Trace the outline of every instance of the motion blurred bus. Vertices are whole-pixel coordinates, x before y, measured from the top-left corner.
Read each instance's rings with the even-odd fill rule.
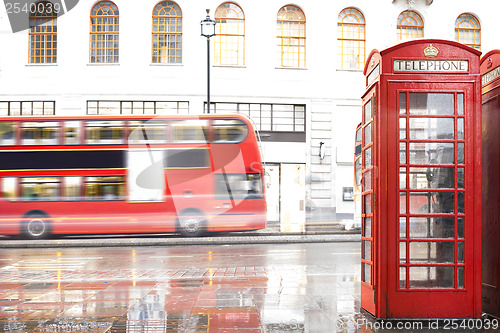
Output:
[[[362,146],[362,125],[363,124],[359,123],[356,128],[355,137],[354,165],[354,174],[353,189],[354,211],[354,217],[353,228],[360,229],[361,227],[361,187],[362,173],[361,175],[362,167],[362,160],[361,156]]]
[[[357,125],[355,133],[354,161],[353,195],[354,213],[353,220],[346,220],[342,221],[342,227],[346,230],[357,230],[361,229],[361,178],[362,180],[361,167],[362,160],[361,156],[362,129],[361,123]]]
[[[266,205],[263,182],[263,167],[255,131],[250,121],[242,115],[226,115],[172,116],[101,116],[67,117],[46,116],[34,117],[0,117],[0,235],[18,235],[32,239],[40,239],[59,234],[159,233],[178,232],[185,236],[199,236],[208,232],[256,230],[266,227]]]

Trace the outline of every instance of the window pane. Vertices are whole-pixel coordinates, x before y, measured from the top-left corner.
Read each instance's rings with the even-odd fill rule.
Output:
[[[81,181],[82,177],[76,176],[71,176],[67,177],[64,177],[64,196],[65,200],[80,200],[82,199],[81,194]]]
[[[410,189],[450,189],[455,187],[455,167],[410,167]]]
[[[364,180],[363,187],[363,191],[367,191],[372,189],[372,171],[370,170],[366,172],[363,175],[364,178],[362,179]]]
[[[59,122],[52,121],[50,122],[24,122],[21,129],[22,133],[22,145],[54,145],[58,144],[58,140]]]
[[[400,263],[406,263],[407,259],[406,248],[406,242],[400,242],[399,245],[399,253]]]
[[[454,164],[454,143],[441,143],[437,142],[435,143],[409,143],[410,155],[410,164]]]
[[[410,267],[410,275],[409,280],[410,288],[454,288],[454,267],[440,266],[432,266],[428,267]]]
[[[0,122],[0,145],[3,146],[15,145],[15,135],[16,123],[14,122],[7,122],[3,121],[5,122]]]
[[[401,168],[400,169],[400,175],[399,179],[400,185],[400,189],[406,189],[406,184],[407,176],[406,169],[407,168],[403,167]]]
[[[371,111],[371,101],[369,101],[369,102],[365,104],[364,109],[364,122],[365,124],[369,122],[372,116]]]
[[[433,140],[454,139],[454,118],[410,118],[410,140]]]
[[[187,120],[173,121],[170,123],[172,134],[172,143],[185,143],[189,142],[194,143],[207,143],[207,122],[204,120],[191,120]]]
[[[410,238],[455,238],[455,217],[410,217]]]
[[[371,148],[369,148],[364,151],[364,161],[365,163],[364,168],[367,168],[371,166],[372,164]]]
[[[141,120],[139,121],[129,121],[129,132],[128,143],[133,144],[141,144],[166,143],[166,122],[158,120]]]
[[[363,255],[363,259],[370,261],[371,261],[371,241],[363,241],[363,249],[364,247]]]
[[[400,143],[400,164],[405,164],[407,163],[406,159],[407,161],[406,146],[407,148],[406,143]]]
[[[406,217],[400,217],[399,227],[400,231],[399,236],[401,239],[407,238],[407,228]]]
[[[406,105],[407,107],[406,99],[407,93],[399,93],[400,112],[400,114],[406,114]]]
[[[371,284],[371,265],[366,263],[364,263],[363,266],[363,281],[369,284]]]
[[[410,93],[410,114],[415,115],[454,115],[454,94],[450,93]]]
[[[409,200],[410,200],[410,214],[453,214],[455,211],[455,196],[454,192],[411,192]]]
[[[364,237],[371,237],[371,217],[365,217],[364,222],[365,220]]]
[[[2,186],[2,197],[10,201],[17,200],[17,190],[16,192],[17,178],[15,177],[4,177],[1,182]]]
[[[124,176],[95,176],[93,177],[85,177],[85,196],[86,200],[124,200]]]
[[[221,199],[230,200],[228,199],[261,198],[262,196],[262,180],[260,174],[244,174],[246,173],[234,174],[223,173],[221,174],[216,174],[215,181],[216,198]]]
[[[455,242],[410,242],[410,263],[415,264],[429,263],[440,264],[455,263]]]
[[[364,128],[365,141],[365,145],[366,145],[372,141],[371,123]]]
[[[208,168],[210,164],[208,149],[171,149],[165,151],[165,167],[173,169],[176,168],[182,169],[189,168]]]
[[[59,200],[59,188],[60,182],[58,177],[28,177],[24,178],[21,178],[21,182],[20,186],[21,192],[21,196],[24,201],[52,201]]]
[[[80,142],[80,124],[82,124],[78,121],[68,121],[64,122],[64,144],[79,144]]]
[[[248,128],[242,121],[238,120],[221,119],[223,120],[214,120],[213,122],[214,142],[222,143],[235,142],[240,142],[244,140],[247,136],[248,132]]]
[[[123,142],[123,121],[86,121],[86,144],[118,144]]]
[[[406,267],[400,267],[400,272],[399,276],[400,280],[400,288],[406,288],[406,279],[407,281],[406,274]]]

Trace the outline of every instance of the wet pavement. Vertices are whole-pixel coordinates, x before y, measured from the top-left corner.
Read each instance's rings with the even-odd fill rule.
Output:
[[[0,253],[0,331],[7,332],[275,332],[365,332],[378,331],[407,332],[412,330],[383,330],[380,322],[371,322],[360,310],[360,246],[359,242],[330,242],[324,243],[171,246],[67,248],[15,249],[3,248]],[[453,332],[458,330],[429,330],[428,323],[414,331]]]

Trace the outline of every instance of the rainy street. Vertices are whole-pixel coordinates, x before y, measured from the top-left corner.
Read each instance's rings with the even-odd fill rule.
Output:
[[[324,332],[356,330],[355,324],[363,317],[359,312],[360,274],[360,242],[335,242],[333,243],[221,245],[150,247],[46,248],[42,249],[2,249],[0,257],[0,329],[5,332],[207,332]]]

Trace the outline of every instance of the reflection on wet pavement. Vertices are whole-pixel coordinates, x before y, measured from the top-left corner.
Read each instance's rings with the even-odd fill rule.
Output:
[[[147,248],[37,249],[3,249],[0,255],[0,329],[4,332],[275,332],[365,332],[375,331],[358,324],[367,320],[360,312],[359,305],[360,288],[359,243],[328,243],[320,244],[258,245],[236,246],[183,246],[164,248]]]

